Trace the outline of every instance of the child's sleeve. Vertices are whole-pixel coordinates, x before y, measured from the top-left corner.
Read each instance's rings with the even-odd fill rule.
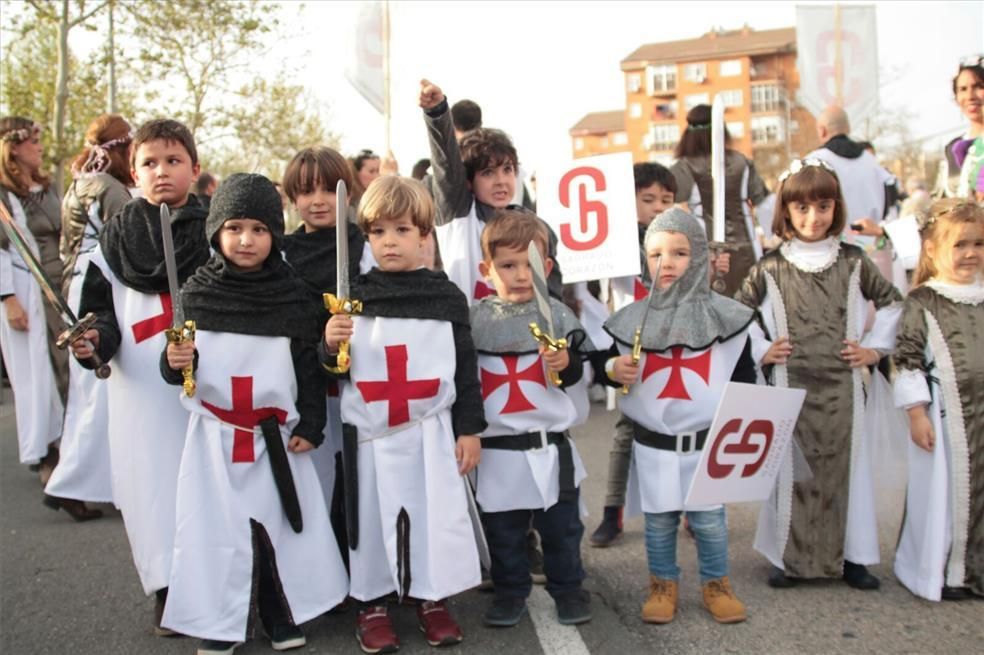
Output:
[[[484,405],[478,371],[477,356],[471,334],[470,326],[452,322],[452,327],[456,357],[455,384],[456,399],[451,409],[453,430],[456,438],[462,435],[477,435],[483,432],[488,426],[484,416]]]
[[[902,317],[899,326],[893,358],[898,374],[894,383],[894,398],[896,406],[904,409],[931,402],[931,396],[926,377],[926,365],[925,352],[928,336],[926,321],[921,304],[911,297],[904,302]]]
[[[327,417],[327,404],[326,399],[327,381],[320,365],[316,347],[313,342],[301,339],[291,339],[291,353],[297,385],[297,399],[295,403],[300,419],[291,433],[303,438],[316,446],[320,446],[324,438],[324,428]]]
[[[608,375],[608,362],[620,355],[617,345],[614,341],[611,346],[606,350],[595,351],[588,353],[588,360],[591,364],[594,375],[594,383],[612,387],[621,387],[621,384],[612,380]]]
[[[753,358],[752,343],[752,339],[750,335],[747,339],[731,377],[731,381],[752,384],[757,384],[757,369],[756,364],[757,360]]]
[[[755,363],[761,362],[766,353],[772,345],[772,340],[764,327],[766,313],[771,313],[771,303],[768,298],[767,290],[759,262],[752,267],[735,295],[735,299],[756,310],[756,320],[749,326],[750,355]],[[772,339],[777,335],[773,334]]]
[[[874,323],[871,328],[860,341],[861,346],[877,350],[884,354],[892,352],[895,346],[896,332],[902,312],[902,295],[880,272],[873,262],[866,256],[862,259],[861,278],[861,286],[864,297],[873,302],[876,308]]]
[[[459,217],[466,216],[470,211],[473,198],[467,184],[467,176],[453,129],[448,102],[445,98],[438,106],[424,112],[430,146],[433,181],[432,190],[436,208],[436,225],[444,225]]]
[[[118,350],[122,339],[120,328],[117,322],[111,284],[105,277],[99,267],[90,262],[86,270],[82,288],[78,315],[82,317],[91,312],[96,315],[96,320],[92,327],[99,333],[99,343],[96,350],[99,357],[103,362],[109,362]],[[77,361],[84,368],[90,369],[94,368],[94,358]]]

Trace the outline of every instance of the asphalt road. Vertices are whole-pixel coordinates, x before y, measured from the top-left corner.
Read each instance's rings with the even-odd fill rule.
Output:
[[[789,590],[774,590],[765,585],[768,563],[751,549],[757,506],[729,505],[731,576],[734,587],[748,607],[749,621],[727,627],[716,624],[701,606],[694,543],[684,534],[680,535],[679,557],[683,572],[679,612],[675,622],[664,626],[644,625],[637,617],[648,587],[641,518],[627,521],[625,538],[615,547],[604,549],[582,548],[596,615],[592,623],[550,637],[527,616],[517,628],[492,630],[481,626],[481,616],[491,596],[474,590],[453,599],[451,606],[467,638],[451,652],[502,654],[589,652],[593,654],[662,653],[979,653],[984,635],[984,601],[936,604],[915,598],[893,579],[890,563],[901,516],[903,491],[882,489],[877,497],[883,564],[872,569],[883,581],[882,591],[861,593],[837,581],[809,583]],[[37,476],[18,463],[10,390],[4,388],[0,416],[0,652],[7,654],[194,654],[196,640],[155,638],[151,632],[153,601],[142,595],[119,516],[110,506],[104,519],[75,525],[66,514],[43,508]],[[574,433],[590,476],[582,489],[591,514],[586,521],[586,537],[595,528],[603,503],[608,452],[615,416],[595,404],[590,421]],[[324,616],[304,625],[309,644],[298,653],[359,653],[354,636],[354,611]],[[431,652],[416,627],[412,607],[393,612],[405,653]],[[267,641],[259,638],[236,651],[244,654],[271,653]]]

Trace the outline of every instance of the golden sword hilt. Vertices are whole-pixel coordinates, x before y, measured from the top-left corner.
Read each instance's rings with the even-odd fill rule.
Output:
[[[567,339],[563,337],[556,339],[543,332],[536,322],[530,322],[529,327],[530,331],[534,339],[541,345],[554,352],[567,349],[568,345]],[[556,386],[561,386],[562,382],[558,372],[547,369],[551,382]]]
[[[194,342],[195,338],[196,326],[195,321],[187,319],[181,327],[172,327],[166,329],[165,334],[168,342],[174,344],[180,344],[190,342]],[[182,384],[185,395],[189,398],[195,397],[196,385],[194,377],[194,362],[193,362],[182,369],[183,384]]]
[[[350,315],[362,313],[363,305],[361,301],[348,298],[340,298],[330,293],[323,293],[323,300],[326,308],[334,315]],[[351,365],[350,350],[350,345],[348,341],[341,341],[338,346],[338,352],[336,362],[336,366],[325,366],[325,369],[331,373],[340,374],[348,372]]]
[[[642,349],[641,344],[641,327],[636,329],[633,340],[633,345],[631,354],[631,358],[634,365],[638,365],[641,358]],[[629,386],[624,384],[621,388],[621,394],[629,394]]]

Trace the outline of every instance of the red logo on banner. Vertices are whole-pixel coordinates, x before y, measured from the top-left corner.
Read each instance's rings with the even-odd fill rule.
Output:
[[[561,179],[559,185],[559,200],[564,207],[571,208],[571,198],[572,186],[577,185],[578,235],[574,234],[570,223],[560,224],[560,238],[565,247],[574,251],[583,251],[595,248],[604,242],[608,235],[608,207],[603,201],[588,198],[589,190],[593,192],[606,191],[606,181],[603,172],[593,167],[582,166],[568,171]],[[592,213],[595,217],[595,224],[593,227],[589,218]],[[577,179],[583,177],[589,178],[586,180]]]
[[[720,452],[729,455],[737,455],[754,456],[753,460],[743,466],[740,477],[751,477],[759,470],[764,463],[771,447],[774,434],[774,426],[772,421],[759,419],[750,421],[742,433],[743,419],[735,418],[726,422],[715,438],[708,457],[708,474],[711,478],[718,479],[729,477],[736,465],[721,463],[718,458]],[[730,435],[735,435],[741,433],[740,441],[723,445]],[[751,441],[752,436],[761,436],[764,440],[763,445],[756,444]]]

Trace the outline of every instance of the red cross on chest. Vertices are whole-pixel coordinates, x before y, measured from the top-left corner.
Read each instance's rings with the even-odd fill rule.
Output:
[[[253,429],[263,420],[271,416],[276,418],[279,424],[285,423],[288,414],[285,410],[274,407],[253,408],[253,376],[238,377],[233,376],[231,380],[232,392],[232,409],[222,409],[202,399],[202,405],[222,421],[235,426],[232,456],[232,463],[247,463],[255,461],[253,438]]]
[[[439,378],[412,380],[408,379],[408,353],[406,344],[385,346],[385,356],[388,380],[378,381],[357,381],[356,385],[366,403],[384,401],[388,402],[388,426],[394,427],[410,421],[409,401],[436,397],[441,383]]]
[[[546,380],[539,356],[527,368],[517,372],[519,355],[505,355],[501,357],[506,369],[506,374],[494,373],[484,368],[480,370],[483,400],[504,384],[508,384],[508,393],[507,400],[501,412],[502,414],[515,413],[536,409],[535,405],[523,394],[519,382],[524,381],[536,383],[546,389]]]
[[[711,348],[701,354],[691,358],[683,358],[683,347],[676,347],[671,349],[671,354],[669,358],[653,353],[647,353],[642,375],[643,383],[654,373],[666,368],[671,369],[668,381],[658,396],[658,399],[667,398],[672,398],[684,400],[691,400],[682,376],[682,370],[686,368],[696,373],[707,383],[709,378],[711,359]]]
[[[134,323],[131,327],[134,338],[136,343],[140,343],[164,331],[168,328],[172,326],[173,316],[172,300],[169,293],[165,292],[159,294],[162,309],[162,313]]]

